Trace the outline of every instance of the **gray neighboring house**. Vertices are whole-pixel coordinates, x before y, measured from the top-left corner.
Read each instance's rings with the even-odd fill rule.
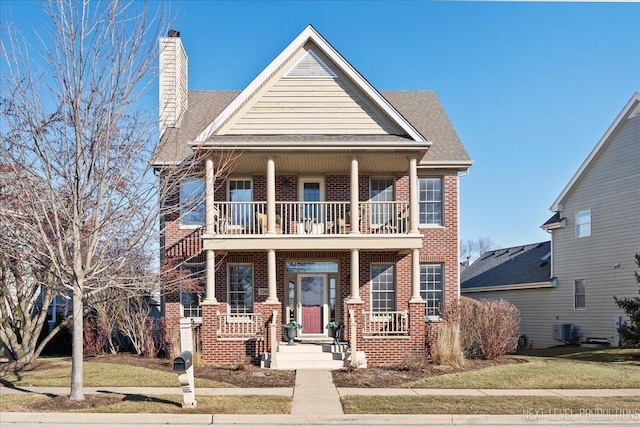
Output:
[[[467,268],[462,275],[461,293],[468,296],[490,298],[502,298],[515,304],[521,311],[522,333],[526,334],[530,345],[537,347],[557,345],[564,341],[591,342],[604,342],[614,346],[620,345],[617,324],[625,321],[624,312],[615,305],[613,297],[638,296],[638,287],[634,275],[635,270],[634,255],[640,251],[640,93],[635,93],[610,126],[550,208],[554,215],[541,227],[551,234],[551,260],[549,277],[553,277],[555,286],[535,289],[525,287],[518,289],[491,285],[467,287],[465,277],[471,267]]]
[[[556,280],[551,278],[551,243],[550,241],[507,248],[491,250],[484,253],[473,263],[461,270],[461,295],[477,299],[504,299],[519,307],[521,319],[520,335],[525,337],[524,342],[528,345],[539,345],[539,341],[544,336],[544,332],[538,327],[539,314],[537,305],[530,302],[544,298],[549,298],[557,284]]]

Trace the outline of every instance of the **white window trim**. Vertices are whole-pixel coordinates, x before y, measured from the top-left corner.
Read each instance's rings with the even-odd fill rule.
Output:
[[[251,176],[231,176],[227,178],[226,185],[226,191],[227,201],[231,203],[230,185],[231,181],[250,181],[251,189],[251,195],[252,203],[254,200],[254,186],[253,177]]]
[[[181,290],[180,293],[180,306],[181,318],[189,318],[194,320],[194,322],[201,323],[202,321],[202,316],[185,316],[185,306],[183,305],[182,298],[182,294],[185,293],[196,293],[197,295],[197,291],[189,290]],[[202,310],[202,306],[200,305],[196,307],[200,309],[201,310]]]
[[[587,237],[591,236],[592,232],[592,215],[591,208],[587,210],[577,211],[575,215],[575,219],[576,223],[575,228],[575,232],[576,238],[580,238]],[[588,212],[589,214],[589,223],[588,221],[589,229],[589,233],[580,235],[578,231],[580,225],[586,225],[586,223],[582,224],[578,224],[578,219],[579,215]]]
[[[573,284],[573,290],[572,294],[573,298],[573,305],[574,310],[581,311],[586,310],[586,302],[587,280],[583,278],[579,279],[574,279]],[[584,284],[584,307],[576,307],[576,282],[577,282],[581,280]]]
[[[418,229],[444,229],[445,215],[445,189],[444,176],[418,176],[418,202],[418,222],[419,220]],[[420,222],[420,216],[419,205],[422,203],[430,203],[426,201],[422,202],[420,199],[420,194],[419,187],[421,179],[439,179],[441,183],[441,198],[440,202],[441,212],[441,224],[436,224],[424,223]]]
[[[298,201],[304,202],[304,183],[308,182],[313,183],[318,182],[320,185],[320,202],[325,202],[325,176],[300,176],[298,179]]]
[[[372,203],[377,203],[372,200],[371,190],[372,192],[372,180],[392,180],[392,201],[384,201],[380,203],[391,203],[395,210],[397,209],[396,186],[396,178],[393,176],[369,176],[369,191],[368,200],[371,204],[369,209],[372,210],[375,205]],[[371,211],[369,213],[371,220],[370,227],[378,227],[384,225],[385,223],[380,224],[372,222],[373,215]],[[392,221],[395,214],[392,211],[390,220],[388,221]]]
[[[390,318],[387,312],[379,311],[374,311],[373,304],[373,296],[374,292],[373,287],[373,278],[371,273],[373,266],[379,265],[386,266],[392,266],[393,270],[394,290],[394,306],[395,306],[393,311],[397,311],[398,302],[397,300],[398,296],[397,271],[397,263],[393,262],[371,262],[369,269],[370,276],[369,285],[369,302],[371,317],[378,319],[385,317]]]
[[[251,312],[254,312],[255,306],[255,267],[253,263],[229,263],[227,266],[227,314],[229,315],[238,316],[237,320],[231,321],[228,323],[243,323],[250,322],[250,317],[244,316],[244,319],[241,319],[243,313],[231,313],[230,294],[230,273],[231,267],[236,266],[251,266],[251,274],[253,305]],[[229,319],[229,316],[226,318]]]
[[[180,313],[182,318],[189,318],[193,319],[197,323],[202,323],[202,316],[196,317],[191,316],[187,317],[184,316],[184,306],[182,302],[182,292],[198,293],[198,290],[184,290],[180,289]],[[202,263],[198,262],[192,263],[186,262],[182,265],[187,268],[192,267],[190,268],[195,268],[199,267],[202,268],[203,274],[203,280],[206,281],[206,263]],[[202,305],[197,306],[202,310]],[[202,290],[204,291],[204,287]]]

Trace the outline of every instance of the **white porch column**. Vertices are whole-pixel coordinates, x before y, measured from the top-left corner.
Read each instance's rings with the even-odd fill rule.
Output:
[[[411,276],[412,294],[410,302],[419,302],[423,301],[423,300],[420,294],[420,249],[412,249],[412,272]]]
[[[359,204],[358,159],[354,155],[351,159],[350,178],[350,233],[360,233],[360,219]]]
[[[205,294],[205,298],[202,304],[219,304],[215,296],[215,272],[216,268],[215,253],[212,249],[206,249],[206,275]]]
[[[213,161],[210,157],[205,160],[205,230],[207,234],[213,234],[216,232],[215,227],[214,202],[214,182],[215,178]]]
[[[359,249],[352,249],[351,252],[350,280],[351,296],[349,300],[350,303],[361,303],[362,301],[359,294]]]
[[[270,156],[267,160],[266,193],[267,197],[267,234],[276,234],[276,211],[275,172],[275,163],[274,158]]]
[[[409,197],[410,201],[409,220],[409,233],[418,233],[419,215],[418,184],[417,169],[417,161],[416,157],[409,157]]]
[[[277,296],[276,281],[276,259],[275,250],[269,249],[267,252],[268,274],[268,296],[265,303],[279,303]]]

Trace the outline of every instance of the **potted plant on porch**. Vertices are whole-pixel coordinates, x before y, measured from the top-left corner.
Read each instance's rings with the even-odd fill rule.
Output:
[[[340,340],[342,337],[343,323],[335,320],[330,322],[326,325],[326,329],[330,330],[334,339],[333,345],[338,345],[340,344]]]
[[[296,345],[294,341],[297,334],[297,330],[302,329],[302,325],[296,321],[291,321],[282,325],[283,331],[283,337],[288,341],[288,345]]]

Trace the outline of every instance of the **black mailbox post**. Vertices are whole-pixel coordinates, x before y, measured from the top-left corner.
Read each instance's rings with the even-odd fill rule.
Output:
[[[181,371],[183,372],[188,370],[192,365],[193,357],[191,351],[183,351],[174,359],[173,364],[173,371]]]

